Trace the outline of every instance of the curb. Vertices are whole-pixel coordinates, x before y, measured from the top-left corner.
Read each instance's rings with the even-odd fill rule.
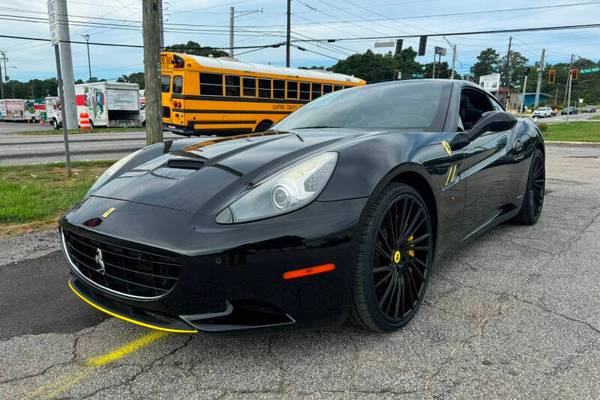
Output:
[[[571,146],[592,147],[600,147],[600,142],[586,142],[564,141],[553,141],[545,140],[545,145],[566,146]]]

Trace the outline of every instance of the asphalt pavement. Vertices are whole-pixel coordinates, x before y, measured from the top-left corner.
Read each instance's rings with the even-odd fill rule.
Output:
[[[127,154],[137,150],[145,145],[145,131],[120,131],[112,133],[97,133],[70,135],[69,139],[71,160],[116,160]],[[0,165],[29,164],[64,161],[65,155],[63,135],[13,135],[0,135]],[[164,131],[164,138],[176,140],[183,137]],[[0,127],[7,124],[0,122]]]
[[[274,399],[287,398],[318,399],[596,399],[600,398],[600,172],[600,147],[547,146],[547,193],[543,214],[537,225],[529,227],[506,224],[456,249],[436,266],[423,306],[413,321],[403,330],[389,334],[372,334],[348,325],[318,330],[285,332],[267,336],[214,337],[203,334],[191,335],[161,334],[104,316],[82,303],[66,289],[67,268],[61,256],[55,230],[0,240],[0,297],[0,398],[151,399]]]

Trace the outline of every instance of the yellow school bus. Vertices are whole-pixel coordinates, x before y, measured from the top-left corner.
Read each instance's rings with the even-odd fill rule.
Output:
[[[226,58],[214,58],[167,52],[162,52],[161,57],[161,82],[163,113],[163,125],[166,130],[185,135],[206,134],[225,135],[263,131],[306,103],[324,94],[350,87],[364,85],[365,81],[351,76],[324,71],[296,69],[241,62]]]

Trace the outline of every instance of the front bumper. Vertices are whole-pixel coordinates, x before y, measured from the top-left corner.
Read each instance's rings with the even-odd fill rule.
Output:
[[[185,333],[200,331],[215,333],[264,329],[294,325],[309,327],[344,321],[347,314],[354,254],[354,231],[367,198],[335,202],[316,202],[296,212],[268,220],[236,226],[220,227],[219,231],[212,231],[214,227],[182,226],[183,216],[177,211],[122,201],[117,205],[121,218],[108,218],[93,229],[83,224],[92,215],[100,215],[107,205],[98,198],[70,212],[61,219],[60,229],[109,244],[140,249],[158,249],[175,254],[182,267],[176,284],[165,294],[152,299],[136,298],[107,290],[82,274],[65,253],[73,278],[69,286],[87,303],[118,318],[152,328]],[[288,280],[282,278],[287,271],[329,263],[335,264],[335,269],[326,273]],[[132,216],[153,214],[154,225],[147,221],[136,223]]]

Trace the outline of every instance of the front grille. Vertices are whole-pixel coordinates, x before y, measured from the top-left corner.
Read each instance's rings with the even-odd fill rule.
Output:
[[[170,118],[170,108],[166,106],[161,107],[163,108],[163,118]]]
[[[181,268],[181,264],[177,262],[175,258],[153,252],[143,251],[108,243],[63,230],[65,249],[71,262],[82,275],[100,286],[125,295],[150,298],[160,296],[168,292],[176,284]],[[104,271],[101,267],[100,257],[104,265]]]

